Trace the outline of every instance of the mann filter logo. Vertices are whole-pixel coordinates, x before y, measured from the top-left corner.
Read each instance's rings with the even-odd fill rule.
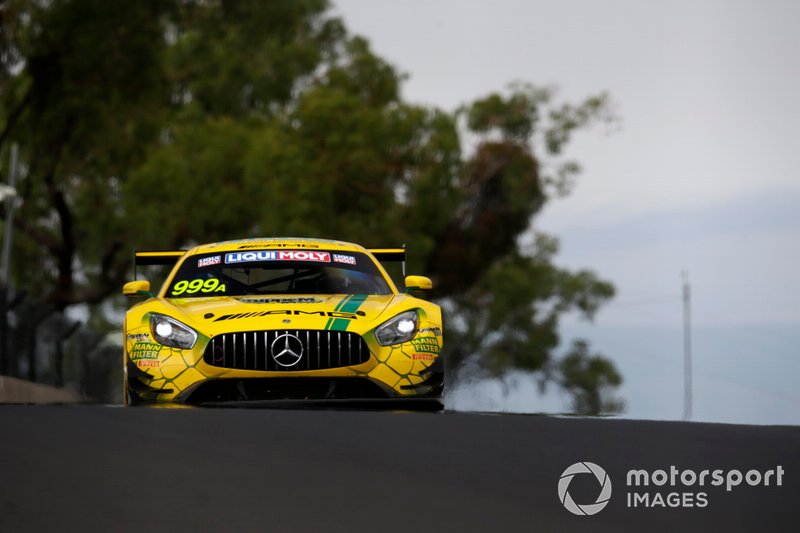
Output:
[[[412,343],[414,347],[417,352],[421,352],[438,354],[440,351],[440,347],[436,338],[434,337],[419,337],[421,338],[412,339]]]
[[[566,509],[575,515],[588,516],[596,514],[606,507],[610,499],[612,488],[610,479],[603,468],[591,462],[580,462],[569,466],[562,474],[558,484],[558,493],[559,499]],[[576,475],[584,475],[589,474],[594,475],[600,486],[600,491],[594,503],[582,504],[576,503],[572,498],[568,490],[571,482]]]
[[[159,352],[162,348],[162,345],[156,343],[142,342],[137,342],[130,351],[130,359],[134,361],[146,359],[158,359]]]

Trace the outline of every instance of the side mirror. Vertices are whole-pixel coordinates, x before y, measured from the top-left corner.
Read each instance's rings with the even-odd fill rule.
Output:
[[[153,295],[150,291],[150,282],[146,280],[140,280],[136,281],[132,281],[125,284],[122,291],[123,295],[130,297],[143,296],[152,297]]]
[[[416,276],[413,275],[405,277],[405,292],[418,291],[428,291],[432,289],[433,285],[431,279],[427,277],[421,276]]]

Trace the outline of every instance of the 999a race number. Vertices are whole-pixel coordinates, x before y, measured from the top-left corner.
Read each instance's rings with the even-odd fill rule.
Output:
[[[220,283],[219,279],[213,278],[204,280],[198,278],[190,281],[184,280],[178,282],[172,287],[171,295],[176,296],[183,294],[209,293],[222,292],[226,292],[226,285]]]

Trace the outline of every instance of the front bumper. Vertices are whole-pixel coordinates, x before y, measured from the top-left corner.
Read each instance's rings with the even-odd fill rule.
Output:
[[[415,341],[388,347],[379,346],[371,337],[351,339],[348,350],[333,351],[334,359],[343,366],[332,366],[328,363],[327,352],[319,343],[311,344],[313,360],[295,368],[277,370],[274,365],[270,366],[263,350],[275,340],[265,335],[263,344],[243,343],[239,337],[237,346],[250,346],[249,351],[231,350],[229,340],[224,351],[210,338],[190,351],[164,347],[160,349],[150,347],[148,359],[131,359],[130,354],[144,354],[142,350],[131,346],[126,357],[126,387],[128,402],[133,404],[170,402],[196,404],[212,404],[241,402],[383,400],[412,399],[441,399],[445,379],[441,354],[430,352],[434,337],[425,337],[425,342]]]

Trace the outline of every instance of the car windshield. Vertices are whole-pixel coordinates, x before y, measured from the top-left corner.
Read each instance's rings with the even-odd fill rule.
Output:
[[[248,250],[219,253],[193,255],[186,259],[174,277],[165,294],[167,298],[184,298],[218,296],[236,296],[266,294],[391,294],[391,290],[372,259],[363,253],[301,250]]]

